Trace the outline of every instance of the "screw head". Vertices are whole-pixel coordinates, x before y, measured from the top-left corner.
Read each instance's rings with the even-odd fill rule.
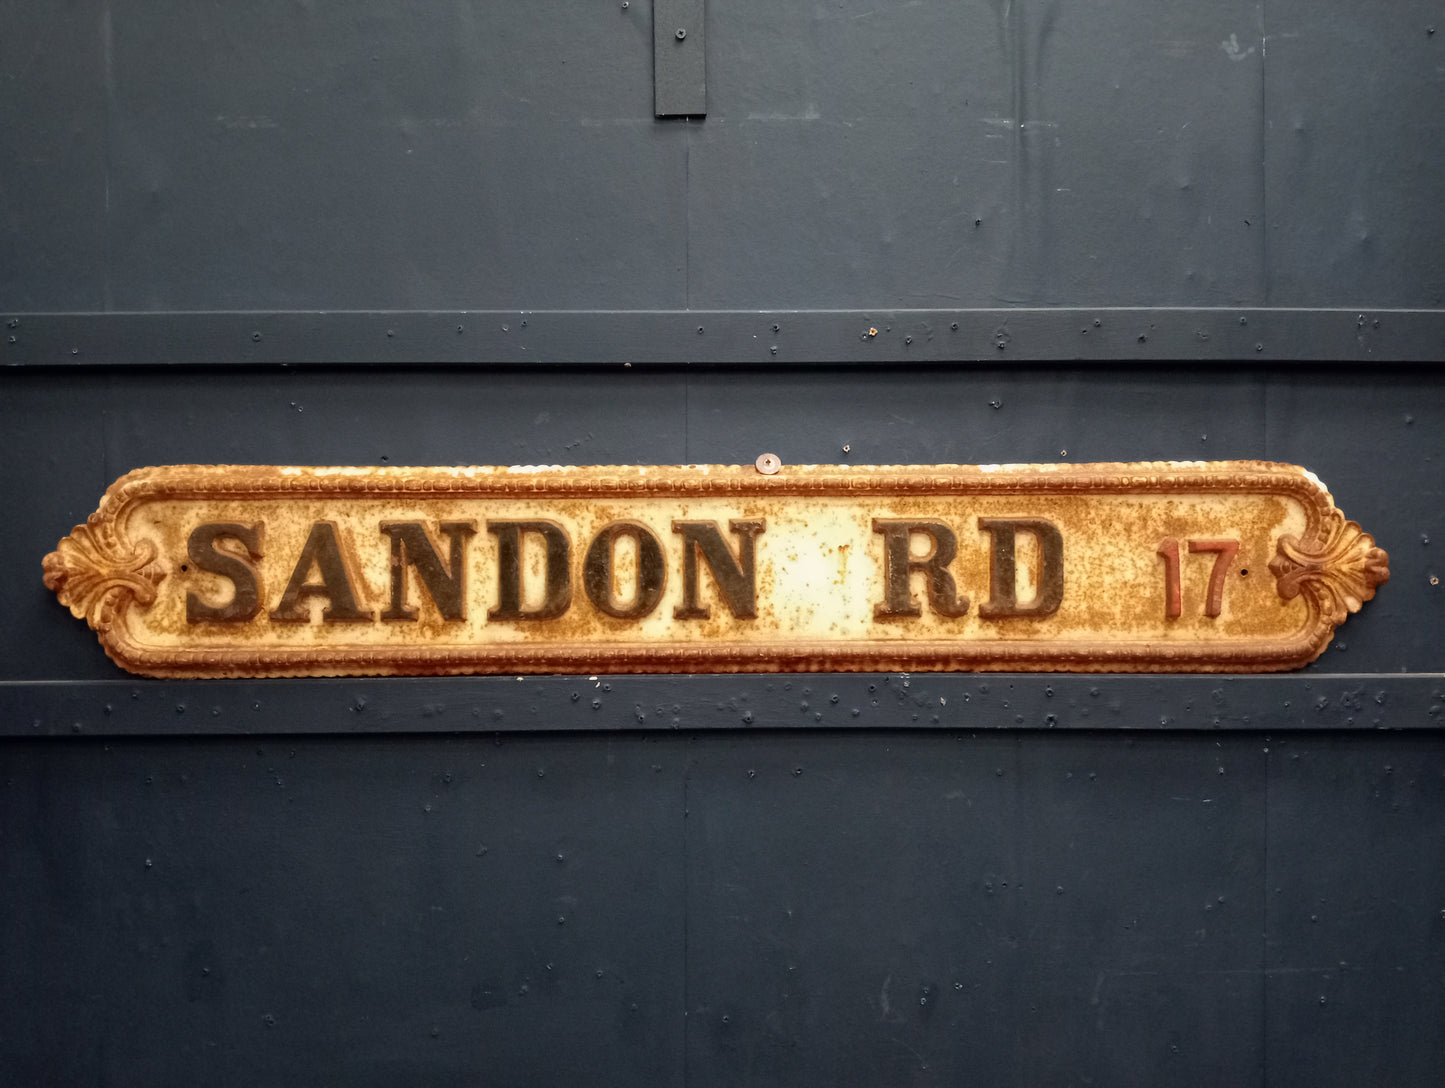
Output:
[[[685,40],[688,32],[683,28],[678,28],[675,32],[675,38],[679,41]]]
[[[781,460],[777,455],[770,453],[764,453],[759,456],[755,463],[757,470],[764,475],[774,475],[781,469]]]

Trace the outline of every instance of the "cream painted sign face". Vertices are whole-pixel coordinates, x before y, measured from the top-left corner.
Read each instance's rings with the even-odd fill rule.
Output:
[[[784,466],[755,466],[432,468],[177,466],[138,470],[116,481],[86,524],[75,528],[44,561],[45,583],[98,632],[107,653],[125,669],[152,676],[422,675],[470,673],[879,670],[1260,671],[1296,668],[1319,656],[1337,626],[1388,578],[1388,558],[1304,468],[1261,462],[906,467]]]

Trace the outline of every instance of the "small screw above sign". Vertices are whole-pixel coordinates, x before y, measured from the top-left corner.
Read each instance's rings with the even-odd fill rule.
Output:
[[[764,475],[773,475],[778,473],[781,467],[781,460],[777,455],[770,453],[764,453],[759,456],[755,463],[757,470]]]

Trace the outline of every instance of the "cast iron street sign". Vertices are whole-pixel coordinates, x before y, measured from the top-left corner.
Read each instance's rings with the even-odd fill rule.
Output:
[[[154,676],[837,670],[1271,671],[1301,666],[1320,654],[1337,626],[1388,578],[1388,558],[1305,469],[1263,462],[784,468],[767,454],[755,466],[432,468],[174,466],[133,471],[110,487],[97,512],[44,559],[45,583],[98,632],[107,653],[128,670]]]

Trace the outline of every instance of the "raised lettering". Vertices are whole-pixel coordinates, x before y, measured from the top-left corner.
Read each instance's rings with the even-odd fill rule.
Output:
[[[1240,545],[1238,541],[1230,540],[1189,540],[1188,545],[1190,554],[1215,553],[1215,559],[1211,572],[1205,611],[1206,617],[1215,618],[1222,614],[1222,601],[1226,576]]]
[[[1166,538],[1160,544],[1155,553],[1163,559],[1165,566],[1165,619],[1178,619],[1182,614],[1182,596],[1179,542],[1173,538]]]
[[[231,581],[234,587],[231,600],[223,605],[211,605],[204,602],[194,593],[188,592],[186,598],[186,621],[191,624],[206,622],[235,623],[250,621],[260,609],[260,595],[256,570],[252,562],[261,558],[260,547],[263,525],[259,523],[248,525],[236,523],[206,523],[194,529],[188,539],[187,551],[190,564],[198,570],[218,575]],[[216,549],[216,541],[222,537],[238,540],[246,550],[247,559]]]
[[[884,602],[875,605],[874,619],[887,619],[922,616],[921,606],[912,595],[910,582],[913,572],[925,575],[925,588],[932,609],[940,615],[952,618],[966,615],[970,599],[958,594],[955,582],[947,568],[956,555],[957,543],[955,533],[941,522],[905,520],[873,519],[872,532],[883,535],[884,553]],[[930,550],[922,557],[912,556],[911,541],[915,534],[928,537]]]
[[[620,619],[639,619],[653,611],[661,598],[666,578],[666,571],[660,545],[655,535],[642,524],[620,520],[603,527],[590,544],[584,560],[584,589],[593,606],[605,614]],[[625,536],[635,540],[637,554],[635,591],[630,604],[624,606],[615,597],[613,583],[613,562],[616,542]]]
[[[413,567],[444,620],[455,621],[465,620],[465,543],[476,531],[474,522],[440,522],[440,532],[450,540],[449,572],[445,569],[423,524],[419,522],[382,523],[379,528],[391,541],[391,585],[390,606],[379,617],[385,621],[417,621],[418,611],[407,606],[407,566]]]
[[[1222,601],[1227,573],[1240,546],[1237,540],[1188,540],[1187,545],[1189,554],[1215,554],[1215,559],[1211,571],[1204,611],[1205,617],[1216,618],[1222,614]],[[1165,575],[1166,619],[1179,619],[1182,614],[1182,597],[1179,542],[1169,537],[1160,543],[1157,552],[1165,561]]]
[[[565,613],[571,603],[570,562],[570,540],[564,528],[555,522],[544,520],[526,521],[487,521],[487,531],[497,536],[499,589],[498,606],[488,611],[488,619],[500,621],[553,619]],[[526,535],[541,536],[545,548],[544,571],[544,598],[541,605],[532,609],[524,608],[522,602],[522,553]]]
[[[344,559],[334,523],[326,520],[314,523],[289,582],[277,606],[269,615],[273,621],[291,623],[309,622],[310,612],[304,603],[314,596],[328,601],[321,613],[322,623],[345,623],[372,622],[373,614],[358,607],[351,577]],[[313,566],[318,570],[320,582],[310,582],[306,580]]]
[[[990,599],[979,610],[980,617],[989,618],[1028,617],[1038,618],[1054,614],[1061,605],[1064,589],[1062,536],[1058,527],[1050,521],[1039,519],[978,518],[978,527],[991,533],[990,574]],[[1022,605],[1017,600],[1016,575],[1016,535],[1021,531],[1032,533],[1039,543],[1040,557],[1036,592],[1032,601]]]
[[[698,560],[701,556],[713,578],[714,583],[735,618],[756,619],[755,552],[755,537],[764,531],[764,520],[729,520],[729,531],[739,536],[739,553],[735,558],[723,538],[715,521],[672,521],[672,530],[683,537],[683,603],[673,611],[676,619],[706,619],[710,617],[710,608],[699,604]]]

